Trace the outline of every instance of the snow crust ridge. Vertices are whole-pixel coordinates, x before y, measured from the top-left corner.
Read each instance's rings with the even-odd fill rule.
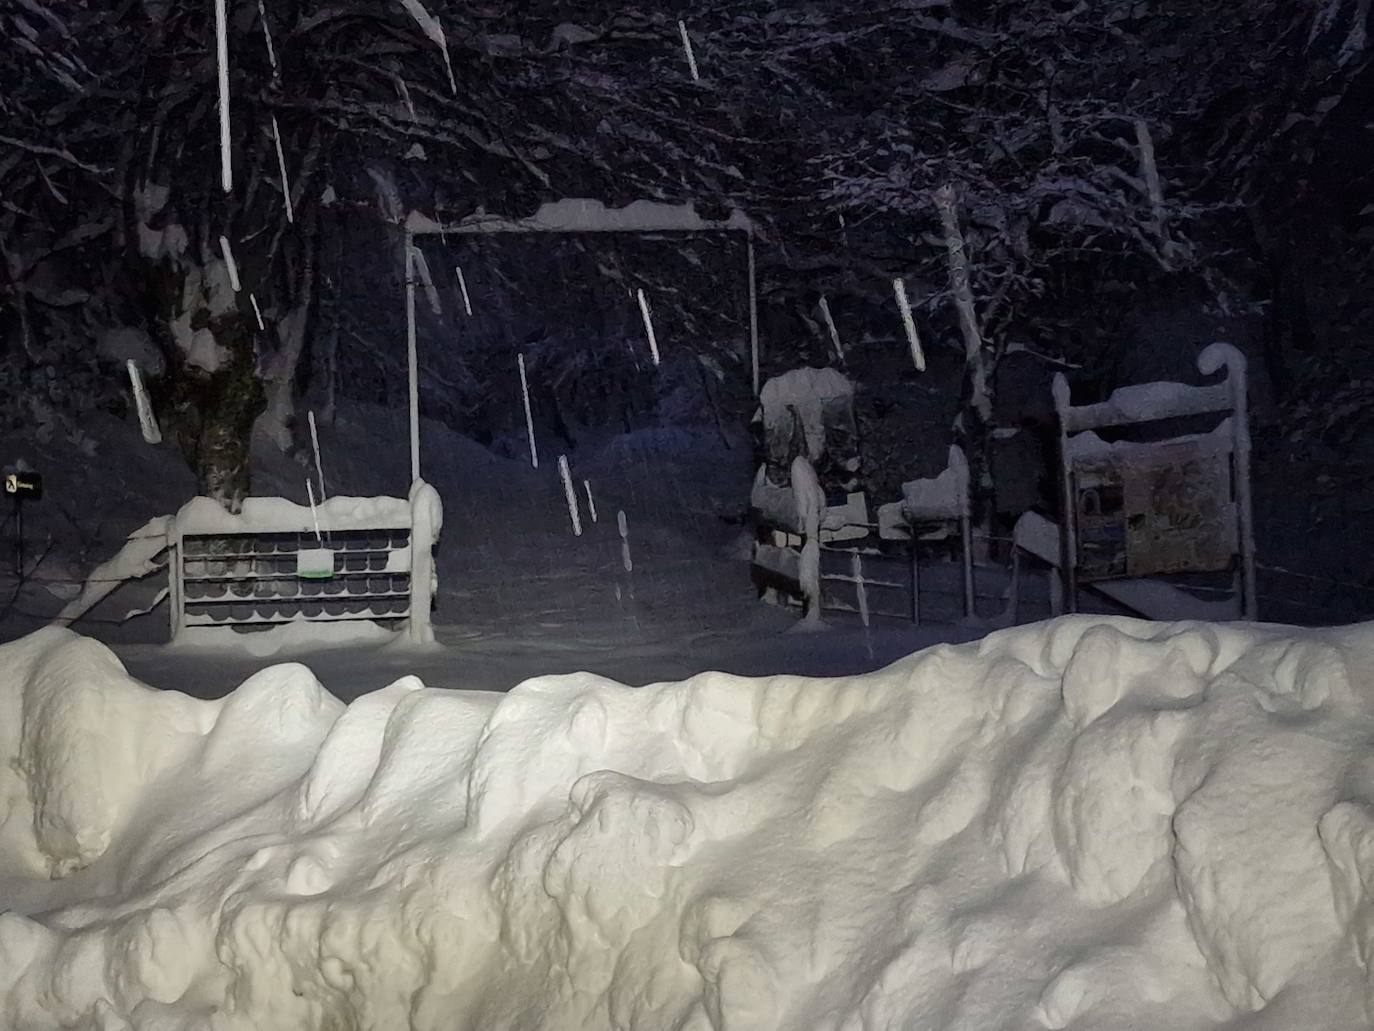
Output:
[[[503,697],[431,690],[410,676],[343,707],[299,664],[269,667],[221,702],[205,703],[138,685],[101,645],[55,629],[0,647],[0,1027],[271,1029],[488,1027],[875,1031],[895,1027],[1199,1028],[1370,1027],[1374,960],[1374,687],[1367,663],[1374,627],[1326,631],[1076,617],[998,632],[973,645],[933,647],[868,676],[830,679],[717,675],[633,690],[587,673],[533,678]]]

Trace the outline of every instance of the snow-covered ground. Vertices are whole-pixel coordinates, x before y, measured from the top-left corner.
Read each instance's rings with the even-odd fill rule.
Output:
[[[345,701],[410,672],[434,687],[501,691],[538,674],[589,670],[635,685],[705,672],[833,674],[871,670],[929,643],[977,636],[979,628],[891,623],[867,631],[843,621],[824,635],[789,635],[796,616],[758,603],[749,576],[745,527],[740,524],[753,473],[751,453],[744,439],[725,441],[714,427],[661,428],[583,439],[569,458],[579,497],[583,534],[574,537],[554,455],[531,469],[522,439],[486,449],[437,423],[426,421],[422,432],[424,477],[437,488],[444,506],[435,628],[442,649],[418,652],[395,647],[283,648],[258,636],[221,631],[218,649],[168,648],[166,605],[121,624],[126,612],[147,606],[166,581],[164,574],[118,590],[74,627],[111,645],[132,672],[145,682],[209,698],[223,695],[258,670],[284,658],[305,658],[329,690]],[[0,568],[0,640],[12,640],[47,623],[95,564],[113,554],[123,536],[153,517],[177,512],[194,487],[170,445],[149,448],[132,425],[98,415],[87,424],[98,452],[93,460],[74,453],[64,442],[0,441],[0,447],[47,471],[48,496],[27,511],[31,574],[6,607],[14,582]],[[404,412],[347,403],[333,426],[320,426],[324,471],[331,493],[406,496],[409,475]],[[306,502],[306,479],[314,470],[265,447],[255,451],[254,493]],[[625,512],[634,572],[625,573],[616,514]],[[593,522],[582,481],[590,484],[598,510]]]
[[[582,537],[573,536],[552,440],[546,441],[540,469],[531,469],[523,436],[484,447],[428,419],[422,426],[423,472],[445,504],[435,624],[442,650],[420,653],[377,647],[269,652],[266,641],[225,632],[226,647],[210,651],[166,647],[166,605],[121,624],[127,612],[147,607],[166,580],[160,574],[118,590],[75,626],[112,646],[134,675],[153,685],[216,698],[274,660],[305,657],[327,688],[344,701],[409,672],[437,687],[502,691],[535,674],[588,670],[631,684],[680,679],[711,669],[756,675],[786,672],[828,676],[872,670],[934,642],[973,639],[987,627],[888,622],[867,631],[841,616],[830,617],[835,629],[816,636],[786,634],[795,616],[756,602],[746,559],[749,534],[740,521],[755,468],[748,443],[707,426],[650,428],[619,435],[581,434],[569,457],[574,483],[589,482],[598,508],[596,522],[580,493]],[[28,578],[16,585],[8,562],[0,563],[0,642],[44,626],[131,531],[155,517],[176,512],[194,492],[194,481],[170,444],[148,446],[133,423],[92,412],[79,440],[0,437],[0,456],[23,458],[46,474],[47,497],[27,507]],[[346,402],[334,424],[320,426],[324,472],[331,494],[405,496],[409,484],[405,412]],[[1322,608],[1328,585],[1319,579],[1271,579],[1261,574],[1262,613],[1269,618],[1349,622],[1370,611],[1356,604]],[[313,463],[285,457],[268,445],[254,450],[254,492],[304,502]],[[625,574],[615,513],[626,513],[634,572]],[[999,611],[997,569],[987,572],[983,616]],[[1298,588],[1314,592],[1283,603],[1273,600]],[[1262,533],[1273,505],[1267,500],[1258,508]],[[937,586],[941,570],[928,569],[923,582]],[[922,610],[935,613],[939,599],[926,598]],[[1271,526],[1270,539],[1292,537]]]
[[[217,702],[147,688],[130,678],[103,644],[51,629],[0,648],[0,911],[0,1028],[179,1028],[799,1028],[1348,1029],[1368,1026],[1374,871],[1374,625],[1311,632],[1267,626],[1150,623],[1085,616],[1000,631],[977,643],[931,648],[872,674],[835,678],[702,676],[633,690],[588,674],[535,678],[504,694],[434,690],[406,677],[343,706],[300,664],[271,667]]]

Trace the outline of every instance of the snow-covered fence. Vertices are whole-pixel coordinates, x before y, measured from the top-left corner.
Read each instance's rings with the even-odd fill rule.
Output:
[[[1233,571],[1235,605],[1232,616],[1257,619],[1254,542],[1250,490],[1250,446],[1245,357],[1231,344],[1213,343],[1201,352],[1197,366],[1205,377],[1225,370],[1220,382],[1204,386],[1159,382],[1122,387],[1097,404],[1072,405],[1067,379],[1057,374],[1052,391],[1059,422],[1062,516],[1060,563],[1066,604],[1075,611],[1079,582],[1096,581],[1104,593],[1119,594],[1122,587],[1156,574]],[[1162,440],[1106,442],[1096,430],[1128,431],[1141,425],[1213,417],[1214,428]],[[1173,613],[1146,612],[1156,618],[1175,618]]]

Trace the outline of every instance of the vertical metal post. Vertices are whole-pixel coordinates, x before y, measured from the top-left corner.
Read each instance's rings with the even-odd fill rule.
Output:
[[[1225,367],[1232,412],[1231,417],[1235,491],[1238,522],[1241,567],[1242,617],[1251,620],[1258,618],[1253,521],[1250,474],[1251,442],[1248,423],[1247,362],[1243,353],[1230,344],[1218,342],[1210,345],[1199,355],[1198,366],[1205,376]]]
[[[960,527],[963,569],[964,608],[966,616],[972,617],[975,613],[975,589],[973,567],[971,523],[970,516],[966,513],[959,518]]]
[[[184,627],[184,561],[182,539],[174,518],[169,523],[167,531],[169,582],[169,608],[170,636],[173,641],[180,635]]]
[[[1073,483],[1072,464],[1067,450],[1071,401],[1068,382],[1062,373],[1056,373],[1051,387],[1059,426],[1059,452],[1063,510],[1061,520],[1061,556],[1060,563],[1064,595],[1062,607],[1071,613],[1077,611],[1076,556],[1076,518]]]
[[[405,276],[409,409],[409,419],[412,483],[420,479],[419,408],[418,375],[415,312],[415,267],[413,235],[407,230],[405,236]]]
[[[21,498],[16,494],[14,500],[15,539],[14,556],[14,575],[22,582],[24,558],[23,553],[24,548],[23,503]]]
[[[754,395],[758,396],[760,392],[760,368],[757,293],[756,264],[752,229],[747,236],[748,288],[752,382]]]
[[[913,624],[920,626],[920,607],[919,592],[920,586],[919,563],[919,555],[916,532],[913,525],[911,532],[911,547],[912,613]]]
[[[1250,440],[1248,424],[1248,406],[1243,367],[1230,370],[1231,386],[1234,403],[1234,422],[1237,502],[1239,511],[1243,585],[1243,617],[1253,621],[1259,618],[1258,612],[1252,503],[1250,487]]]

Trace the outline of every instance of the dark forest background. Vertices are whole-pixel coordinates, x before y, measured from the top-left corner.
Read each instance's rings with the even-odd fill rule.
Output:
[[[9,432],[80,437],[82,411],[130,405],[123,360],[140,361],[164,424],[207,492],[233,506],[249,489],[248,443],[254,432],[287,452],[300,446],[303,402],[328,417],[340,396],[403,403],[403,220],[412,210],[446,223],[483,211],[523,217],[557,197],[692,202],[705,218],[743,209],[757,225],[764,374],[836,360],[818,302],[828,299],[859,394],[876,477],[898,482],[959,437],[977,446],[999,422],[1035,419],[1050,369],[1070,368],[1085,395],[1146,378],[1192,378],[1194,355],[1212,339],[1230,339],[1250,355],[1260,470],[1295,534],[1374,520],[1374,300],[1374,78],[1368,0],[1236,0],[1219,4],[1069,0],[886,0],[846,5],[798,0],[722,0],[699,4],[310,0],[228,4],[234,190],[221,190],[213,5],[199,0],[2,0],[0,7],[0,414]],[[690,419],[742,425],[751,413],[743,246],[737,236],[516,238],[426,242],[442,314],[421,303],[425,411],[499,450],[518,432],[512,351],[528,354],[536,392],[568,438]],[[932,368],[924,378],[912,368],[890,286],[904,276]],[[949,271],[950,225],[962,233],[977,337],[960,323]],[[651,295],[666,364],[648,369],[634,290]],[[464,266],[476,308],[469,320],[454,289],[453,265]],[[230,239],[244,289],[229,291],[219,237]],[[677,20],[688,25],[701,74],[691,77]]]

